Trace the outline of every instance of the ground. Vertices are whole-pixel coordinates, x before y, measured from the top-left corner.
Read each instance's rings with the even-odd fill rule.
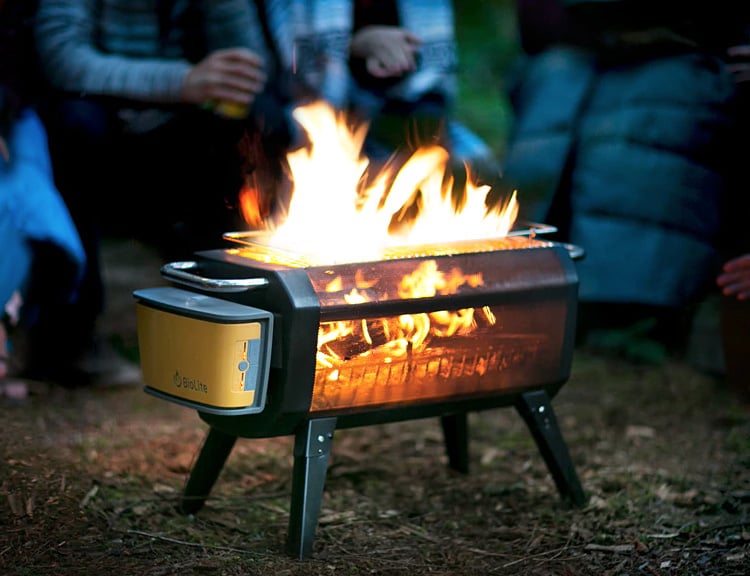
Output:
[[[470,414],[470,472],[464,475],[448,468],[438,421],[430,419],[336,431],[312,559],[299,561],[285,553],[292,463],[292,438],[239,439],[205,507],[192,517],[175,511],[181,492],[207,428],[194,411],[144,394],[140,386],[75,390],[36,388],[27,403],[0,402],[4,433],[0,437],[0,574],[11,576],[116,574],[129,575],[331,575],[497,574],[502,575],[742,575],[750,573],[750,418],[729,395],[721,379],[680,360],[649,366],[579,350],[575,351],[572,374],[552,403],[589,503],[580,509],[563,502],[524,423],[511,407]],[[132,290],[161,283],[158,260],[140,245],[123,241],[107,245],[106,264],[110,301],[102,328],[121,349],[132,348],[136,339]]]

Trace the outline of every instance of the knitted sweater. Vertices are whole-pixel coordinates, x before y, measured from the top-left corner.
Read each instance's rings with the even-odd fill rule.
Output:
[[[36,26],[36,41],[44,74],[54,88],[67,92],[128,98],[145,102],[164,103],[179,102],[182,84],[191,67],[191,62],[216,49],[237,46],[245,47],[263,54],[263,37],[252,2],[245,0],[212,0],[208,1],[166,0],[40,0]]]

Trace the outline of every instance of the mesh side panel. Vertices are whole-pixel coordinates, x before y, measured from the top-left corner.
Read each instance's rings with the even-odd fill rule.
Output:
[[[360,407],[382,406],[435,401],[463,397],[492,395],[548,381],[559,372],[560,347],[546,334],[524,335],[489,336],[490,344],[479,348],[477,338],[454,339],[453,346],[429,348],[421,351],[411,351],[397,359],[379,350],[371,354],[341,361],[336,367],[319,366],[316,372],[311,411],[354,410]]]

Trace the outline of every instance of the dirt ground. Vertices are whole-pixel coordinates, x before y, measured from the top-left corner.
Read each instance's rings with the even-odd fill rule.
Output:
[[[750,415],[734,404],[721,379],[693,367],[694,362],[672,361],[659,365],[641,365],[577,350],[571,377],[552,403],[589,502],[578,509],[562,502],[524,423],[513,409],[496,409],[470,415],[470,473],[463,475],[448,468],[439,423],[430,419],[336,431],[312,560],[297,561],[285,553],[292,460],[292,438],[239,439],[205,507],[194,516],[178,515],[176,505],[207,428],[194,411],[149,396],[139,386],[78,390],[40,389],[25,403],[0,402],[3,433],[0,437],[0,574],[9,576],[117,574],[122,575],[416,575],[736,575],[750,574]],[[108,312],[101,328],[123,351],[135,347],[134,289],[160,284],[158,259],[136,243],[113,243],[107,247]]]

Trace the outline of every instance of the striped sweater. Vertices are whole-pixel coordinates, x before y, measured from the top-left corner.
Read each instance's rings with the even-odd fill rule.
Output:
[[[253,3],[243,0],[40,0],[35,29],[36,40],[43,72],[53,87],[66,92],[119,97],[154,103],[179,103],[182,84],[191,67],[191,60],[197,60],[207,52],[226,47],[242,46],[264,54],[262,33]],[[191,24],[203,18],[204,28],[198,36],[191,35],[194,30]]]

